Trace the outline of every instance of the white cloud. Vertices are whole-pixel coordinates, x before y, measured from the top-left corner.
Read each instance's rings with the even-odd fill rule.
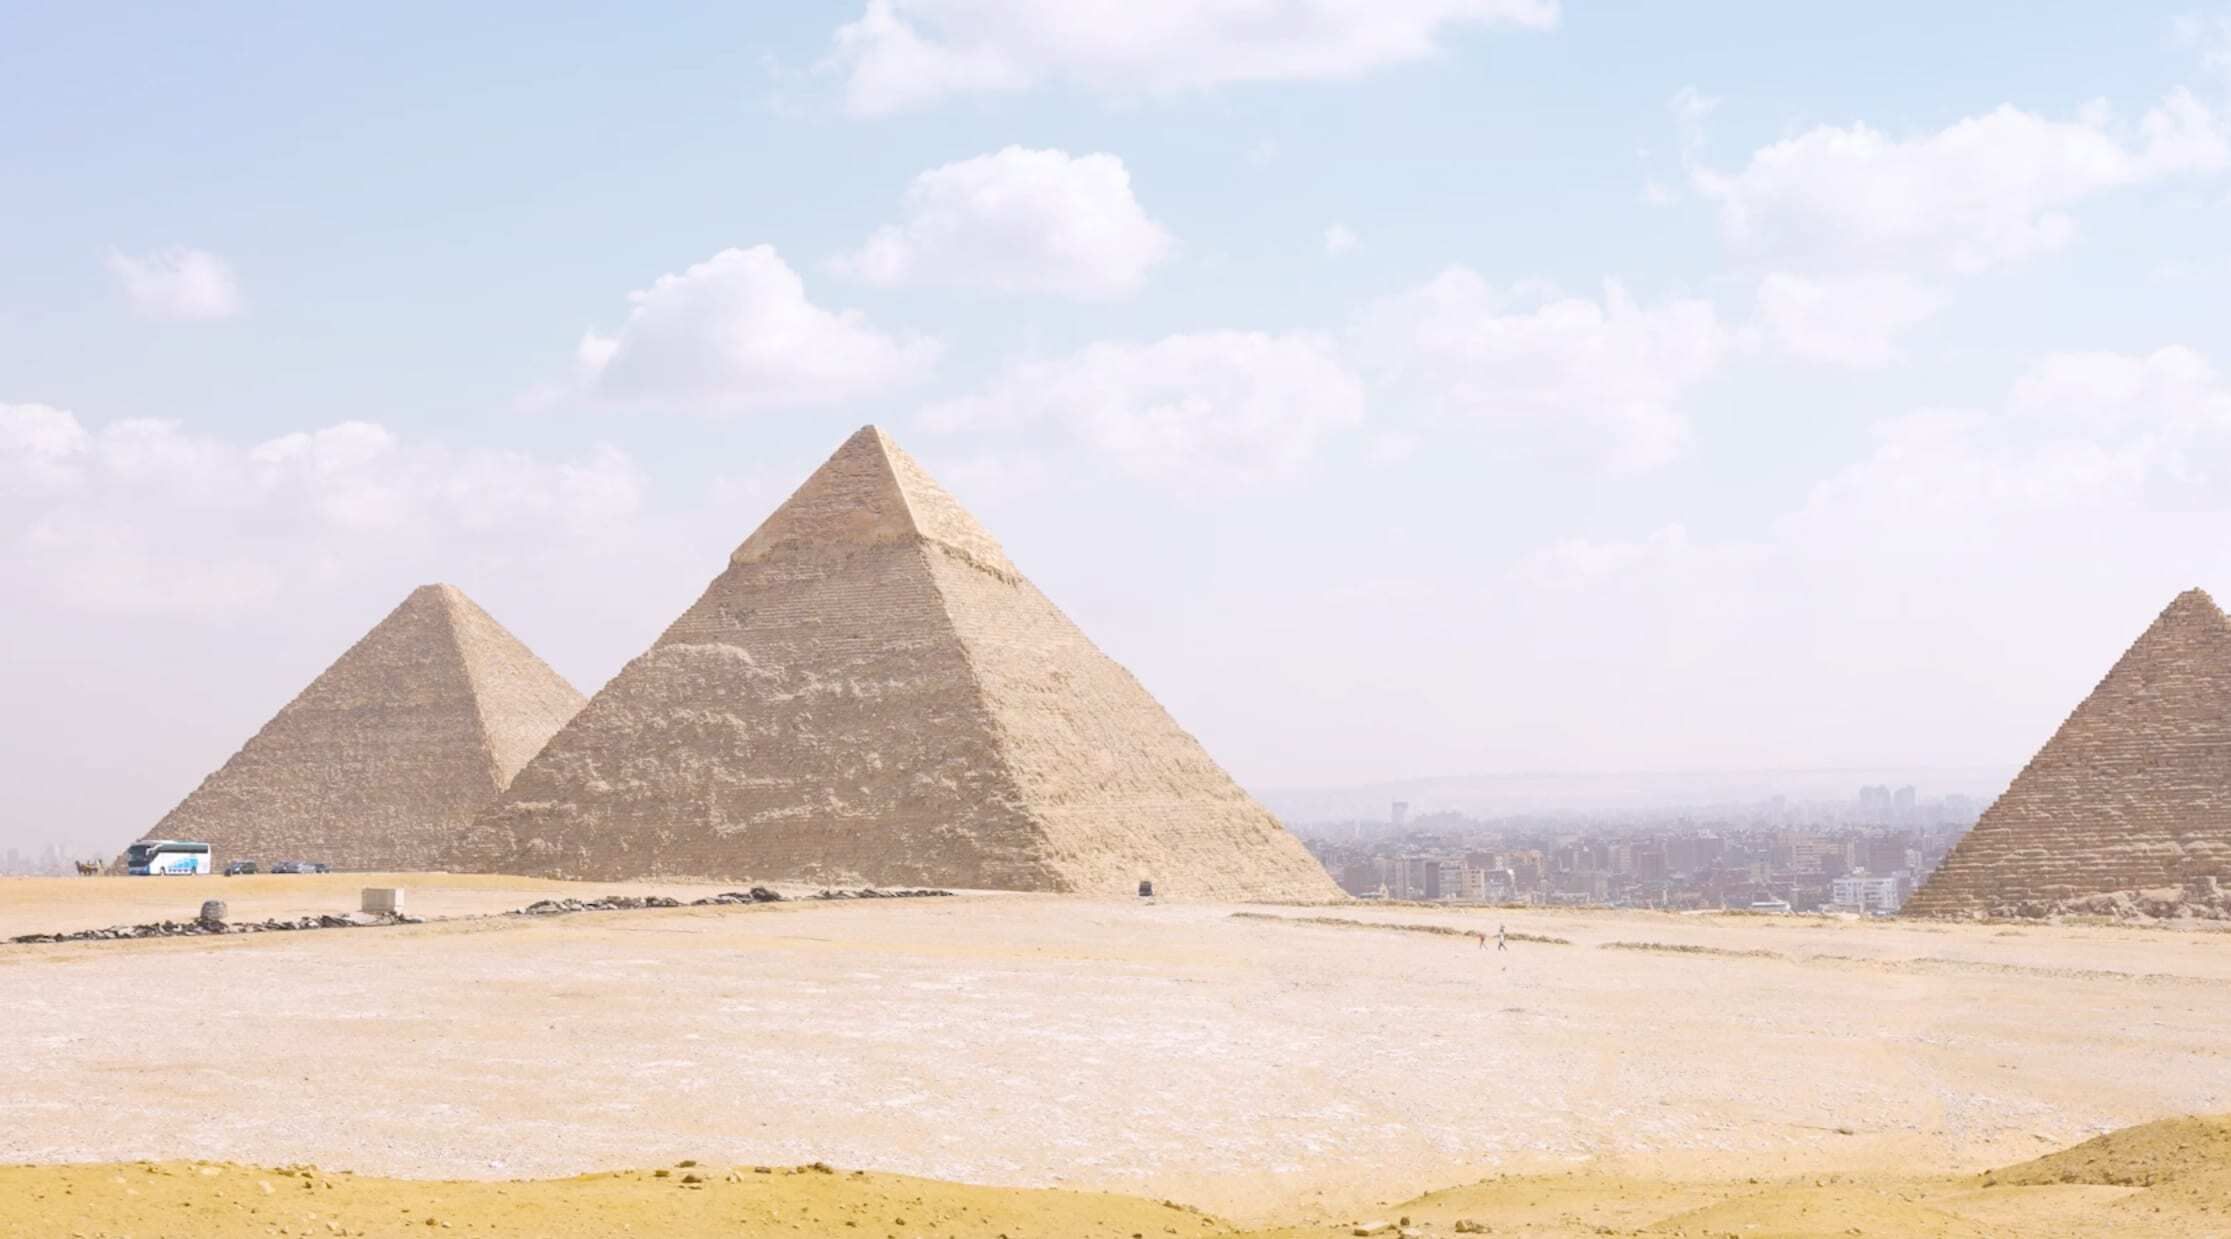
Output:
[[[2175,19],[2173,30],[2179,42],[2196,52],[2203,67],[2211,71],[2231,75],[2231,15],[2198,16],[2191,15]]]
[[[2144,520],[2151,514],[2231,511],[2231,388],[2204,358],[2188,348],[2172,347],[2141,355],[2093,352],[2053,354],[2036,362],[2014,382],[1998,409],[1923,408],[1886,418],[1874,426],[1869,453],[1811,488],[1803,505],[1777,522],[1775,538],[1794,558],[1885,573],[1988,554],[2001,562],[1972,567],[2018,573],[2074,570],[2081,561],[2064,558],[2052,541],[2073,529],[2089,528],[2082,541],[2119,520]],[[2147,549],[2133,544],[2127,554],[2143,558]]]
[[[1519,574],[1532,584],[1549,589],[1583,589],[1633,577],[1644,568],[1686,579],[1717,582],[1719,574],[1712,561],[1741,553],[1736,549],[1697,544],[1680,523],[1662,527],[1637,541],[1574,539],[1563,539],[1530,555],[1519,566]]]
[[[76,460],[83,452],[87,436],[81,425],[68,412],[40,404],[0,404],[0,497],[56,490],[69,486],[76,478]]]
[[[1631,539],[1576,538],[1549,545],[1520,563],[1499,599],[1503,613],[1481,639],[1524,645],[1533,661],[1592,670],[1539,685],[1544,712],[1572,727],[1592,728],[1630,702],[1649,726],[1678,726],[1681,714],[1706,697],[1720,715],[1772,720],[1770,732],[1753,729],[1751,760],[1786,762],[1805,752],[1944,765],[2017,763],[2060,720],[2160,606],[2192,584],[2231,596],[2231,547],[2221,535],[2231,504],[2231,385],[2195,352],[2170,347],[2146,355],[2068,354],[2041,359],[1990,409],[1918,409],[1883,419],[1863,456],[1812,485],[1801,502],[1749,535],[1707,537],[1675,523]],[[1746,761],[1740,750],[1713,760]]]
[[[1125,4],[1042,3],[1037,0],[869,0],[860,17],[838,28],[825,69],[843,76],[847,105],[857,115],[882,115],[923,107],[954,95],[1014,92],[1057,81],[1108,96],[1166,95],[1236,82],[1351,78],[1437,54],[1444,33],[1457,28],[1506,25],[1539,30],[1555,26],[1558,0],[1134,0]]]
[[[932,283],[1005,292],[1046,292],[1086,299],[1113,298],[1136,290],[1149,269],[1170,253],[1173,239],[1139,206],[1123,161],[1106,152],[1074,157],[1064,151],[1010,148],[934,168],[915,176],[904,196],[901,223],[880,228],[860,249],[835,261],[838,271],[874,284]]]
[[[1883,273],[1814,279],[1778,272],[1765,276],[1758,289],[1758,313],[1768,337],[1783,350],[1803,359],[1857,367],[1882,367],[1901,356],[1895,342],[1902,333],[1933,315],[1946,300],[1941,292],[1905,274]]]
[[[934,405],[923,413],[926,425],[941,431],[1012,428],[1037,422],[1057,425],[1092,453],[1109,458],[1129,473],[1173,486],[1246,484],[1293,475],[1327,435],[1362,420],[1364,400],[1361,384],[1336,355],[1330,341],[1315,335],[1219,331],[1168,336],[1148,344],[1102,342],[1065,357],[1017,364],[976,394]]]
[[[1359,242],[1359,237],[1353,230],[1344,225],[1337,223],[1326,228],[1323,235],[1323,242],[1326,253],[1337,257],[1354,249]]]
[[[1670,100],[1668,106],[1674,118],[1679,146],[1684,158],[1692,161],[1698,157],[1705,143],[1707,121],[1720,105],[1721,100],[1703,94],[1693,86],[1683,86]]]
[[[0,406],[0,524],[21,531],[0,544],[0,579],[15,596],[47,595],[73,608],[104,614],[214,617],[258,611],[290,593],[314,588],[341,566],[385,561],[404,553],[451,561],[514,553],[520,539],[594,543],[637,514],[644,493],[640,473],[624,453],[602,446],[577,461],[546,461],[515,452],[456,452],[431,443],[411,443],[378,424],[350,422],[247,444],[196,434],[171,421],[126,418],[90,431],[69,413],[40,406]]]
[[[222,258],[204,250],[174,246],[136,257],[112,250],[103,263],[124,290],[135,312],[145,318],[179,321],[207,321],[232,317],[243,311],[244,304],[235,274]]]
[[[2178,90],[2132,125],[2118,124],[2103,103],[2089,106],[2073,120],[2055,121],[2007,105],[1919,136],[1896,139],[1866,125],[1820,126],[1759,149],[1734,173],[1693,166],[1693,186],[1718,205],[1721,228],[1730,244],[1747,253],[1799,264],[1976,272],[2062,247],[2076,234],[2072,208],[2099,193],[2179,175],[2219,171],[2231,158],[2225,119],[2190,93]]]
[[[1677,406],[1684,393],[1712,373],[1735,342],[1707,301],[1675,300],[1652,306],[1639,305],[1618,283],[1607,284],[1602,300],[1566,295],[1537,285],[1497,289],[1468,269],[1457,266],[1409,292],[1379,301],[1360,314],[1352,331],[1356,347],[1375,382],[1405,401],[1440,414],[1491,418],[1538,432],[1553,444],[1577,443],[1621,472],[1653,468],[1676,456],[1687,438],[1687,422]]]
[[[622,403],[668,402],[709,411],[739,412],[827,404],[883,392],[922,379],[934,365],[941,349],[935,340],[912,334],[891,335],[872,327],[858,310],[826,311],[807,300],[802,279],[767,245],[727,250],[676,274],[661,275],[650,288],[629,294],[633,306],[625,323],[612,335],[585,334],[577,353],[590,391]]]
[[[972,512],[986,512],[1001,505],[1044,492],[1058,482],[1054,471],[1046,459],[1033,453],[1008,451],[985,451],[969,455],[932,458],[925,463],[930,472]]]

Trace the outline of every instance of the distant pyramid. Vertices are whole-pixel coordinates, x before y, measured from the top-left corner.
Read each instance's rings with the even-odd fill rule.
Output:
[[[155,826],[149,837],[208,841],[215,863],[301,859],[349,870],[423,870],[437,867],[464,828],[583,703],[581,695],[460,591],[444,584],[418,588],[267,723],[243,748]]]
[[[2205,592],[2194,588],[2178,596],[2135,642],[1902,910],[1911,915],[2034,914],[2079,908],[2081,901],[2147,889],[2183,887],[2211,897],[2218,880],[2231,884],[2231,623]]]
[[[647,652],[633,661],[522,771],[502,800],[481,818],[459,867],[593,879],[677,876],[944,886],[1130,895],[1146,879],[1160,892],[1193,897],[1334,897],[1331,880],[1297,841],[1230,779],[1129,674],[1103,654],[1012,566],[997,543],[881,431],[859,430],[731,556],[729,566]]]

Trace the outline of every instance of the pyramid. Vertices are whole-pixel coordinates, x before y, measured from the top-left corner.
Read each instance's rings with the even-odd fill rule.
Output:
[[[1903,908],[1918,916],[2029,915],[2090,908],[2099,901],[2170,886],[2213,899],[2218,879],[2231,884],[2231,623],[2206,593],[2195,588],[2179,595],[2129,649]]]
[[[1237,786],[1126,671],[1104,655],[1011,564],[997,542],[889,438],[871,425],[855,434],[736,550],[704,594],[549,743],[477,825],[458,867],[601,880],[658,876],[956,887],[1130,895],[1147,879],[1162,893],[1201,898],[1332,898],[1337,892],[1320,866],[1279,823]]]
[[[435,868],[470,822],[584,702],[580,694],[460,591],[444,584],[418,588],[269,721],[246,745],[157,824],[148,836],[210,842],[214,862],[300,860],[325,862],[338,870],[421,870]]]

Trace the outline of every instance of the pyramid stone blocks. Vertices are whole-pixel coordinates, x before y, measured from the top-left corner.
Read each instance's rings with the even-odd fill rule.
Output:
[[[2205,592],[2195,589],[2178,596],[2127,651],[1902,910],[1916,916],[2037,915],[2066,911],[2112,911],[2140,904],[2187,906],[2214,914],[2231,912],[2221,886],[2231,886],[2231,623]]]
[[[1142,878],[1171,893],[1201,897],[1331,898],[1336,892],[1321,867],[1170,718],[1135,679],[1109,659],[1017,571],[990,535],[878,429],[860,430],[739,548],[700,599],[558,734],[478,823],[458,862],[476,868],[579,878],[689,876],[1131,894]]]
[[[148,837],[208,841],[218,866],[236,860],[312,859],[348,871],[435,869],[455,845],[454,838],[582,704],[582,696],[462,593],[449,585],[428,585],[415,591],[265,725],[247,744],[156,825]]]

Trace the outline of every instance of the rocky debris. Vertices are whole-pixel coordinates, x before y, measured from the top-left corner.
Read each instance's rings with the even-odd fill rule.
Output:
[[[574,898],[551,899],[538,901],[521,910],[517,915],[542,916],[591,911],[632,910],[648,908],[674,908],[684,906],[680,900],[662,896],[605,896],[586,900]]]
[[[167,921],[62,933],[38,933],[15,936],[7,940],[13,944],[31,944],[199,936],[232,935],[324,929],[339,929],[421,923],[418,917],[357,914],[353,916],[335,915],[306,916],[288,919],[270,919],[258,922],[225,922],[221,920]]]
[[[396,913],[368,913],[310,916],[254,922],[226,923],[223,901],[207,901],[197,920],[184,922],[167,921],[64,933],[38,933],[15,936],[6,941],[13,944],[28,944],[253,933],[424,923],[422,918]],[[768,888],[755,886],[746,891],[730,891],[685,902],[669,896],[608,895],[590,899],[566,898],[541,900],[508,915],[537,917],[582,912],[748,905],[786,901],[788,897]],[[824,889],[803,898],[818,901],[951,897],[950,889]]]
[[[2231,920],[2231,894],[2215,876],[2207,875],[2184,887],[2161,887],[2133,890],[2119,890],[2052,899],[2038,898],[1998,902],[1984,910],[1991,918],[2044,920],[2064,916],[2089,916],[2131,921]]]
[[[785,895],[764,887],[753,887],[747,891],[730,891],[685,902],[666,896],[605,896],[591,899],[563,898],[538,901],[521,910],[515,915],[544,916],[580,912],[744,905],[786,901]],[[817,901],[940,897],[951,896],[953,891],[937,889],[865,889],[824,889],[804,898]]]

